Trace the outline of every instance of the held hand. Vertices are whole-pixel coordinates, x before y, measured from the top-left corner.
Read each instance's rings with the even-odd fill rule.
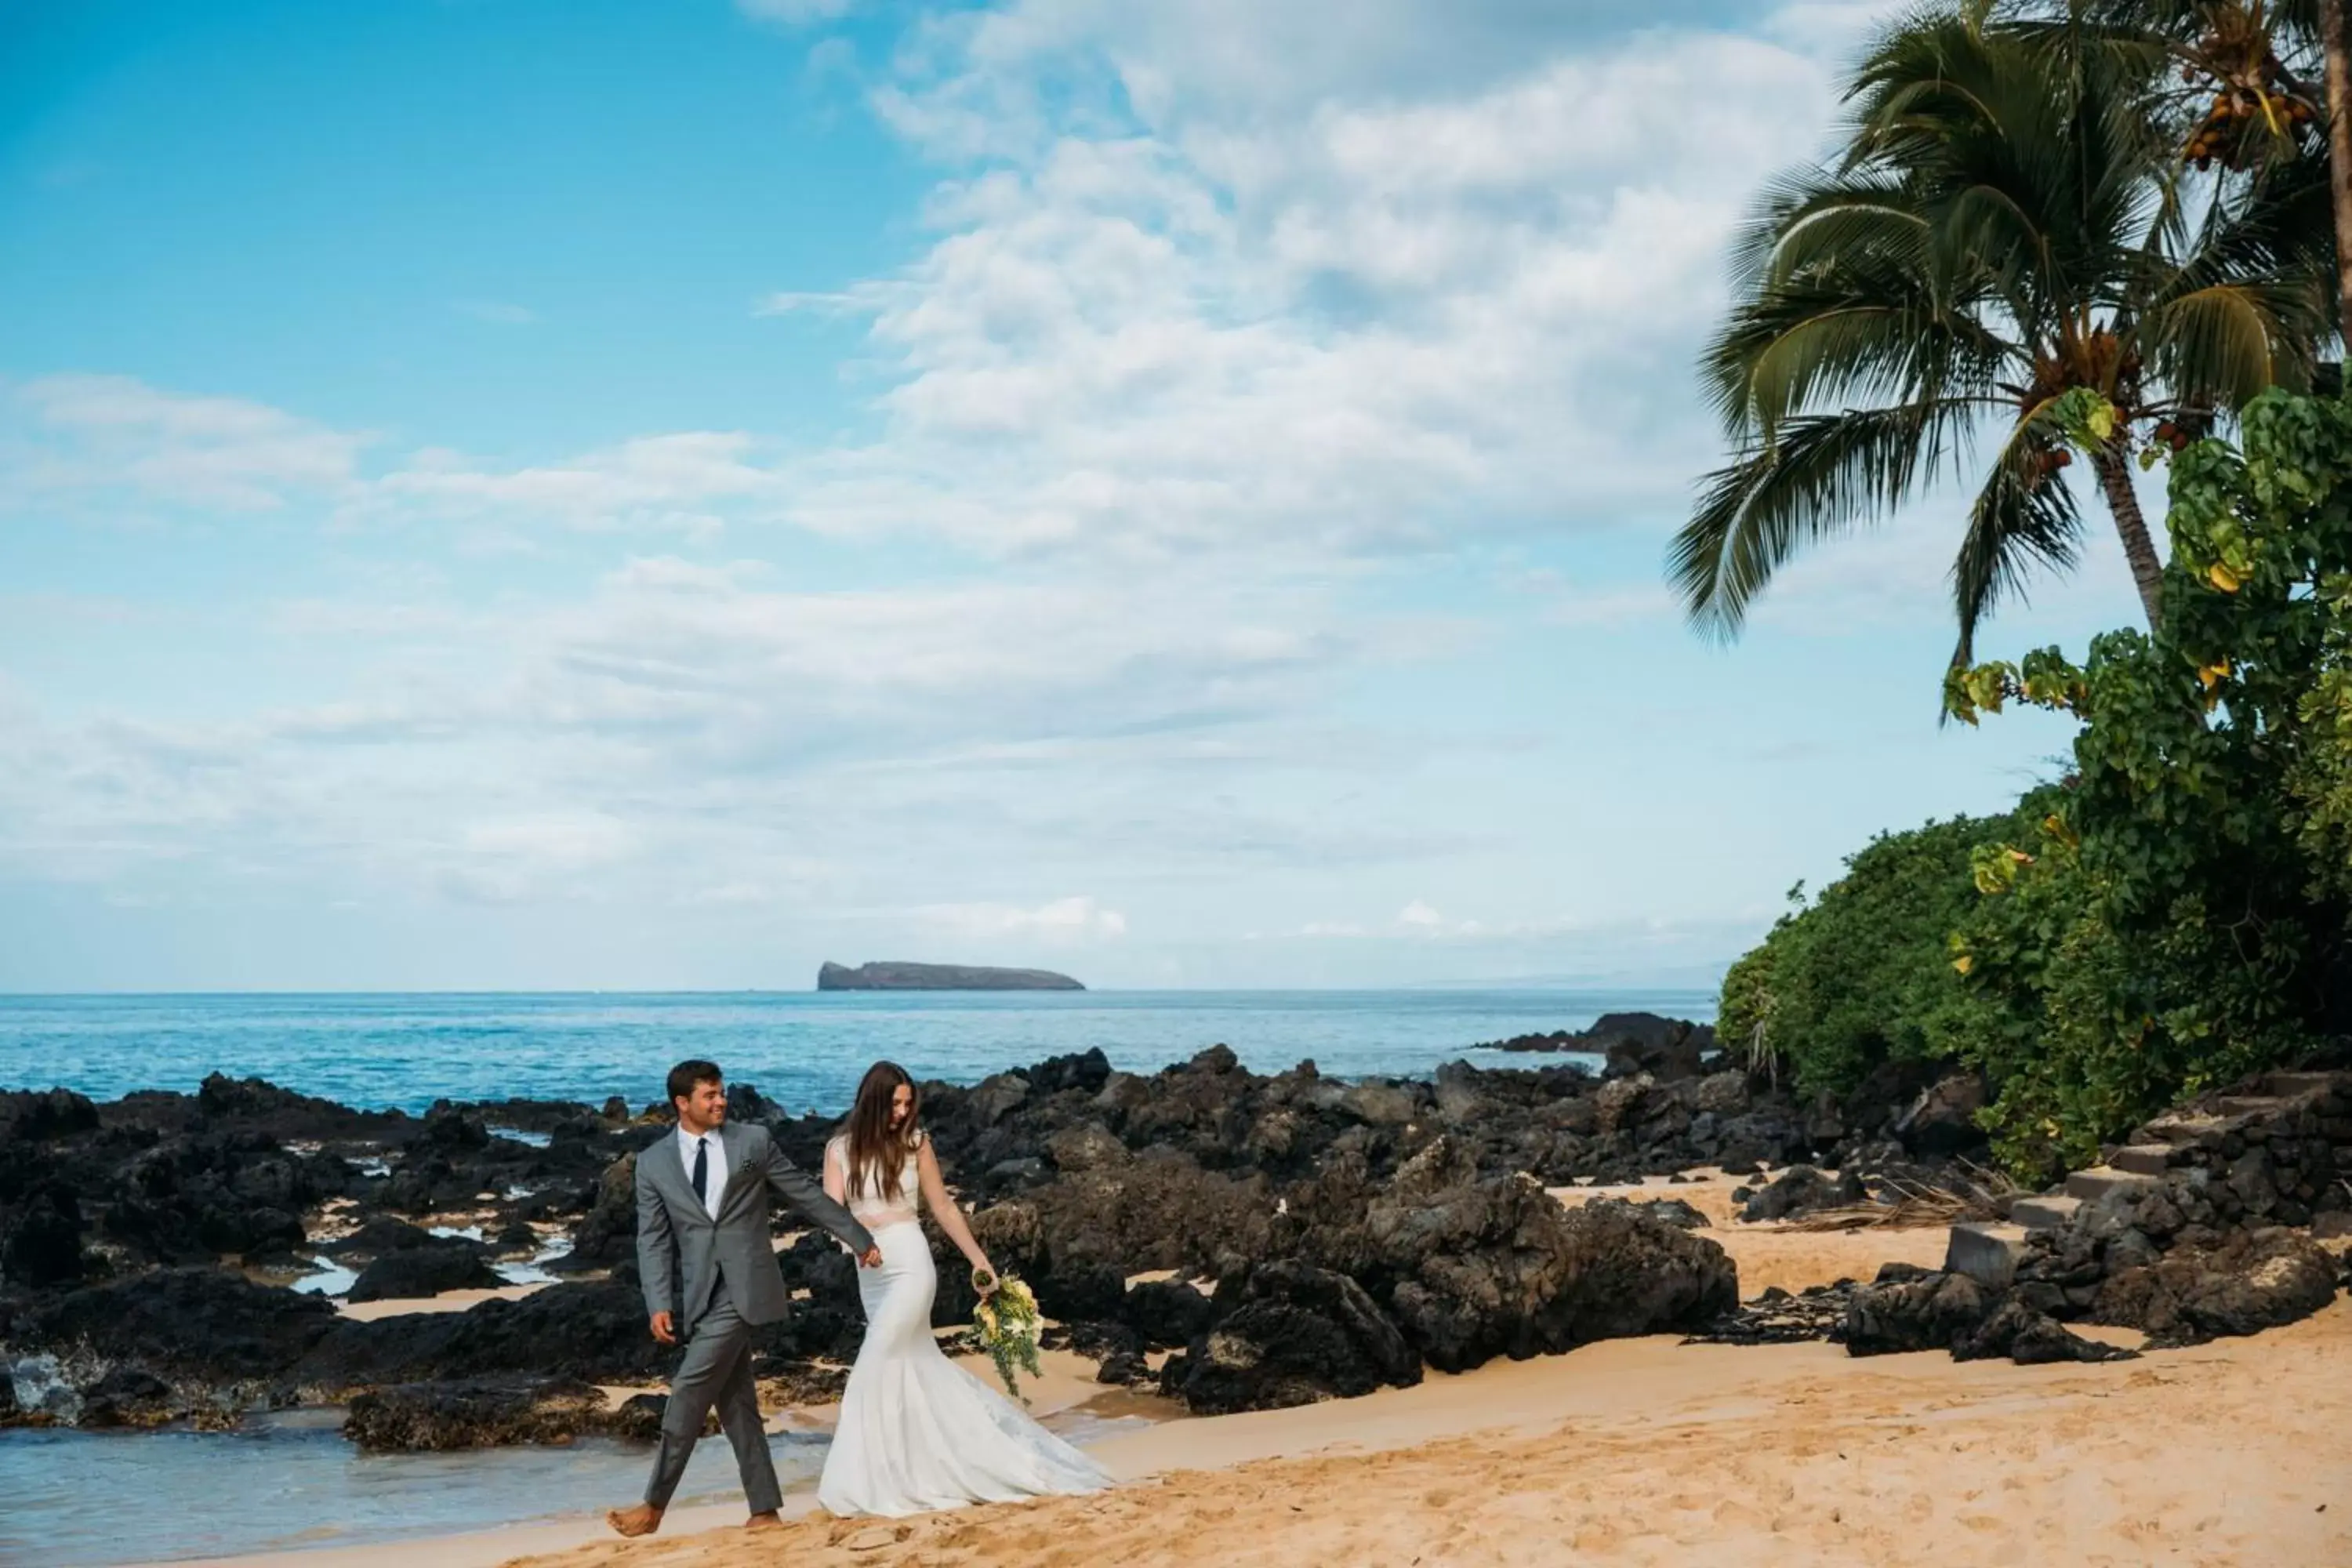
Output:
[[[672,1344],[676,1342],[672,1313],[665,1310],[651,1314],[650,1328],[653,1337],[658,1342],[665,1344]]]
[[[882,1255],[878,1246],[869,1246],[858,1259],[861,1268],[877,1268],[882,1266]]]
[[[982,1300],[992,1297],[999,1288],[1000,1279],[984,1256],[973,1268],[971,1276],[973,1287]]]

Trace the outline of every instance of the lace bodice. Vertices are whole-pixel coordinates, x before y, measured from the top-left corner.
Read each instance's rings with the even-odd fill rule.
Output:
[[[862,1194],[851,1194],[846,1179],[848,1153],[846,1135],[837,1135],[828,1142],[825,1156],[829,1173],[841,1176],[845,1203],[853,1215],[870,1230],[884,1225],[911,1222],[919,1219],[920,1209],[920,1182],[918,1154],[923,1143],[923,1133],[916,1131],[901,1170],[896,1194],[883,1192],[878,1171],[870,1174]]]

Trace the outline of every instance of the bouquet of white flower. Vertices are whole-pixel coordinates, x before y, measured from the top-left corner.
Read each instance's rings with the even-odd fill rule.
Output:
[[[993,1279],[985,1270],[974,1269],[973,1287],[982,1293],[973,1318],[975,1337],[990,1356],[1008,1392],[1026,1405],[1029,1399],[1020,1393],[1014,1375],[1017,1368],[1035,1377],[1043,1374],[1037,1350],[1043,1323],[1035,1298],[1027,1286],[1016,1278]]]

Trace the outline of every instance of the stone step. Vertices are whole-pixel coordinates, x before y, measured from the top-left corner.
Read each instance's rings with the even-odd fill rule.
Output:
[[[2028,1231],[2021,1225],[1966,1222],[1950,1226],[1945,1269],[1962,1274],[1991,1290],[2006,1289],[2012,1282]]]
[[[2016,1200],[2011,1208],[2010,1222],[2029,1231],[2059,1228],[2070,1223],[2074,1215],[2083,1205],[2081,1199],[2062,1194],[2048,1194]]]
[[[2139,1142],[2179,1146],[2194,1143],[2204,1132],[2223,1131],[2227,1119],[2218,1116],[2202,1116],[2190,1113],[2176,1113],[2163,1116],[2150,1121],[2133,1135]]]
[[[2215,1102],[2221,1114],[2228,1117],[2273,1114],[2285,1109],[2288,1103],[2287,1100],[2273,1095],[2223,1096]]]
[[[2069,1173],[2064,1184],[2066,1195],[2086,1202],[2095,1202],[2111,1192],[2146,1190],[2159,1184],[2157,1176],[2110,1164]]]
[[[2324,1071],[2281,1071],[2265,1075],[2261,1083],[2263,1092],[2268,1095],[2291,1098],[2329,1089],[2347,1079],[2345,1074]]]
[[[2160,1177],[2168,1172],[2172,1150],[2168,1144],[2153,1143],[2129,1145],[2117,1150],[2108,1163],[2115,1170],[2152,1177]]]

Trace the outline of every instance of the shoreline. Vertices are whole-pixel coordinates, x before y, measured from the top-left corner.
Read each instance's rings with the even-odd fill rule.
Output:
[[[727,1505],[681,1511],[660,1536],[622,1543],[593,1518],[400,1542],[181,1561],[182,1568],[391,1568],[430,1549],[436,1568],[663,1563],[744,1568],[755,1563],[1216,1562],[1334,1561],[1403,1564],[1441,1537],[1464,1562],[1556,1563],[1562,1546],[1623,1563],[1989,1564],[2064,1559],[2118,1567],[2151,1562],[2160,1542],[2190,1542],[2200,1564],[2253,1564],[2352,1559],[2352,1507],[2326,1509],[2352,1475],[2335,1436],[2352,1414],[2352,1301],[2339,1300],[2319,1315],[2256,1338],[2150,1353],[2137,1362],[2032,1368],[1925,1352],[1854,1360],[1833,1345],[1687,1346],[1668,1336],[1602,1342],[1560,1355],[1432,1376],[1420,1386],[1276,1411],[1182,1419],[1092,1447],[1123,1484],[1097,1497],[983,1507],[898,1521],[792,1517],[785,1531],[747,1542]],[[2199,1466],[2180,1468],[2142,1426],[2195,1403],[2242,1441],[2200,1445]]]

